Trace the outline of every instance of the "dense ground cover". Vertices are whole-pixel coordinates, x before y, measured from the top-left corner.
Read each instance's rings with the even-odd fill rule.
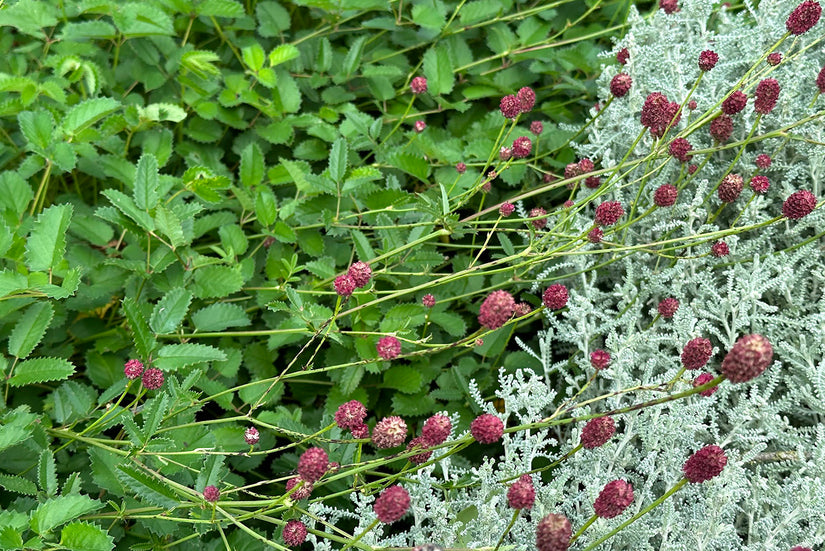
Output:
[[[825,53],[819,2],[611,1],[159,0],[142,2],[25,0],[0,4],[0,284],[2,401],[0,415],[0,549],[386,549],[428,544],[470,549],[804,549],[825,543],[825,428],[825,300],[822,295]]]

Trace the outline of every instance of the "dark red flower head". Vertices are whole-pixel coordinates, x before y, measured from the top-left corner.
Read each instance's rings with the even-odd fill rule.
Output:
[[[338,295],[342,297],[349,297],[354,291],[356,287],[355,282],[351,276],[347,274],[343,274],[336,277],[334,281],[334,287]]]
[[[441,414],[435,414],[426,420],[422,428],[422,435],[429,445],[435,446],[441,444],[447,440],[452,430],[452,426],[449,418]]]
[[[375,502],[373,507],[376,515],[381,522],[388,524],[392,523],[402,518],[409,508],[410,504],[410,495],[402,486],[394,485],[383,490]]]
[[[363,423],[367,413],[366,407],[360,401],[352,400],[342,404],[338,407],[334,417],[336,424],[343,429],[351,429]]]
[[[783,203],[782,211],[785,216],[792,219],[799,219],[811,213],[815,209],[817,201],[816,197],[809,190],[799,190],[790,195]]]
[[[818,89],[820,93],[825,93],[825,66],[823,66],[818,75],[815,82]]]
[[[619,73],[612,78],[610,85],[610,90],[613,95],[618,98],[624,97],[629,91],[632,85],[632,77],[625,73]]]
[[[594,227],[587,233],[587,240],[592,243],[600,243],[603,239],[604,234],[602,229],[598,227]]]
[[[516,118],[521,112],[521,105],[518,99],[513,95],[506,95],[500,101],[500,109],[502,114],[505,118],[512,119]]]
[[[692,155],[689,154],[693,147],[687,139],[679,137],[673,140],[669,145],[669,153],[682,163],[688,162],[692,159]]]
[[[530,132],[537,136],[541,134],[543,130],[543,123],[540,121],[532,121],[530,125]]]
[[[519,137],[514,140],[512,147],[512,154],[514,158],[518,159],[527,157],[530,153],[532,149],[532,143],[529,137]]]
[[[258,443],[260,438],[259,431],[254,427],[248,427],[244,432],[244,438],[245,442],[249,445],[254,445]]]
[[[728,255],[730,251],[728,245],[723,241],[716,241],[711,247],[711,254],[716,257],[723,257]]]
[[[688,341],[681,354],[681,361],[685,369],[692,370],[700,369],[707,364],[712,354],[712,344],[709,339],[698,337]]]
[[[709,445],[699,450],[689,457],[683,466],[683,473],[690,483],[699,483],[707,481],[719,475],[722,471],[727,463],[727,458],[723,450],[719,446],[713,445]]]
[[[220,496],[220,492],[218,488],[213,485],[209,485],[204,488],[203,492],[203,496],[206,501],[212,503],[217,502]]]
[[[617,61],[622,65],[626,64],[630,56],[628,48],[622,48],[617,52],[616,57]]]
[[[508,488],[507,495],[508,505],[514,509],[531,509],[535,501],[535,490],[530,475],[524,474]]]
[[[623,216],[624,212],[623,208],[620,202],[616,201],[607,201],[602,203],[596,208],[595,215],[595,224],[601,226],[609,226],[615,224]]]
[[[720,369],[723,374],[733,383],[739,383],[746,382],[762,374],[771,363],[773,356],[773,349],[767,338],[758,334],[749,334],[738,339],[723,360]]]
[[[567,551],[569,547],[572,533],[572,526],[568,518],[561,514],[547,514],[538,524],[536,530],[536,547],[538,551]]]
[[[676,202],[678,195],[678,189],[673,184],[663,184],[656,189],[654,193],[654,202],[657,207],[667,207],[672,206]]]
[[[156,390],[162,387],[164,380],[164,374],[160,369],[154,368],[147,368],[142,375],[142,383],[145,388],[152,390]]]
[[[714,68],[719,58],[718,54],[717,54],[711,50],[705,50],[700,53],[698,61],[698,64],[701,71],[709,71]]]
[[[385,336],[378,340],[376,347],[379,357],[385,360],[391,360],[396,358],[401,352],[401,343],[395,336]]]
[[[355,283],[356,287],[361,288],[368,284],[372,276],[372,271],[370,267],[367,263],[360,261],[351,264],[348,270],[348,275],[352,278]]]
[[[678,300],[672,297],[669,297],[664,299],[658,304],[657,309],[659,314],[662,318],[669,319],[673,317],[678,309],[680,304]]]
[[[483,444],[491,444],[502,438],[504,425],[500,418],[491,414],[481,414],[472,421],[470,428],[471,434],[476,441]]]
[[[509,292],[502,290],[497,290],[490,294],[481,305],[478,320],[481,325],[490,329],[497,329],[502,326],[512,317],[515,307],[515,301],[513,297]]]
[[[507,202],[500,204],[499,211],[501,216],[506,217],[512,214],[516,208],[512,203]]]
[[[412,93],[417,95],[427,92],[427,81],[425,77],[418,76],[412,79],[410,86]]]
[[[581,437],[582,446],[586,449],[594,449],[603,445],[612,437],[615,432],[615,423],[612,417],[608,416],[593,418],[586,423],[582,430]]]
[[[596,515],[605,519],[613,518],[621,514],[632,502],[634,498],[633,489],[631,484],[623,480],[615,480],[606,484],[594,503],[594,507]]]
[[[766,60],[768,64],[772,66],[776,66],[780,64],[782,60],[782,54],[778,52],[772,52],[767,56]]]
[[[731,117],[725,114],[722,114],[711,121],[710,128],[710,133],[713,139],[720,143],[726,142],[731,136],[733,129],[733,121]]]
[[[722,102],[721,108],[724,113],[728,115],[732,115],[741,112],[747,103],[747,95],[740,90],[736,90]]]
[[[709,382],[714,379],[714,375],[704,372],[699,375],[693,380],[692,384],[694,388],[701,386]],[[708,397],[715,393],[718,389],[718,386],[715,386],[708,389],[699,392],[700,396]]]
[[[757,113],[764,114],[768,114],[775,108],[780,91],[780,86],[777,80],[772,78],[767,78],[758,83],[755,93],[754,109]]]
[[[422,304],[427,308],[431,308],[435,306],[436,302],[434,295],[427,293],[429,294],[425,294],[422,298]]]
[[[770,156],[766,154],[761,154],[756,157],[755,162],[758,169],[764,170],[769,169],[772,163],[772,160]]]
[[[143,373],[144,369],[144,365],[139,360],[135,359],[130,359],[125,363],[124,368],[124,374],[128,379],[133,380],[139,378]]]
[[[672,14],[681,10],[678,6],[678,0],[660,0],[659,5],[661,10],[668,14]]]
[[[300,456],[297,469],[298,474],[304,481],[315,482],[321,478],[328,470],[329,460],[327,453],[323,449],[316,447],[308,449]]]
[[[429,444],[423,436],[419,436],[412,439],[407,446],[407,451],[420,450],[421,453],[408,457],[411,463],[420,464],[427,462],[432,456],[432,450],[428,450]]]
[[[761,194],[765,194],[768,190],[770,186],[770,181],[766,176],[762,175],[755,175],[751,180],[749,184],[754,193]]]
[[[597,349],[590,353],[590,362],[593,367],[600,370],[606,369],[610,365],[611,357],[609,353],[602,349]]]
[[[675,102],[669,102],[665,95],[658,92],[655,92],[648,95],[642,108],[641,119],[641,124],[650,129],[651,134],[657,137],[663,136],[666,128],[675,126],[680,120],[681,116],[681,112],[679,104]]]
[[[466,164],[462,162],[460,162],[456,164],[456,171],[460,174],[462,174],[466,172]]]
[[[528,87],[523,87],[517,92],[516,96],[517,100],[518,100],[521,112],[524,113],[531,111],[535,104],[536,98],[535,93],[532,88]]]
[[[305,540],[307,533],[306,526],[300,520],[292,519],[287,522],[283,528],[282,537],[285,544],[289,546],[301,546]]]
[[[389,416],[381,419],[373,429],[371,439],[376,448],[385,449],[392,448],[402,445],[407,436],[407,427],[406,423],[401,417],[395,416]]]
[[[540,230],[547,226],[546,211],[543,207],[535,207],[529,211],[528,216],[531,218],[542,217],[530,221],[535,230]]]
[[[543,293],[542,298],[543,304],[549,309],[554,310],[558,310],[565,307],[569,298],[569,294],[567,288],[561,284],[552,284]]]
[[[806,32],[816,25],[820,18],[822,9],[818,1],[811,0],[805,0],[794,9],[789,16],[786,22],[786,28],[791,34],[800,35]]]
[[[718,198],[723,202],[728,203],[734,202],[742,192],[744,184],[743,178],[737,174],[729,174],[725,176],[717,189]]]

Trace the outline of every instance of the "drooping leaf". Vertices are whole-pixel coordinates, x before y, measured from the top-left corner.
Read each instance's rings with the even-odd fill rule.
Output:
[[[151,317],[149,323],[150,328],[156,333],[170,333],[176,330],[186,315],[193,296],[191,292],[183,288],[174,288],[167,292],[159,302],[155,306]]]
[[[54,497],[38,506],[31,516],[30,523],[32,530],[41,535],[45,534],[54,528],[78,517],[103,507],[104,504],[85,495],[72,494],[72,495]]]
[[[9,338],[9,354],[18,358],[27,358],[41,340],[53,319],[54,312],[53,308],[49,302],[38,302],[29,307],[15,325]]]
[[[155,362],[155,366],[165,371],[174,371],[182,367],[210,361],[221,361],[226,360],[226,354],[219,349],[208,345],[189,343],[185,344],[172,344],[163,346],[158,352],[158,356]]]
[[[53,205],[43,211],[38,217],[26,242],[25,255],[28,268],[33,271],[46,271],[54,269],[63,260],[66,244],[66,234],[73,212],[73,208],[69,203],[60,205]]]
[[[8,381],[9,386],[19,387],[34,383],[63,380],[68,378],[74,373],[75,369],[74,365],[67,360],[60,358],[37,358],[26,360],[18,364],[13,375]]]

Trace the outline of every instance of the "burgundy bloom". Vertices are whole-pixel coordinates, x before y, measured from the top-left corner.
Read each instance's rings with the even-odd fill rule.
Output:
[[[690,164],[688,167],[688,173],[691,175],[696,174],[694,173],[698,170],[698,166],[695,164]]]
[[[599,176],[591,176],[585,179],[585,185],[587,188],[594,189],[598,188],[601,184],[601,180]]]
[[[722,471],[727,463],[727,459],[723,449],[716,445],[710,445],[702,448],[689,457],[683,466],[683,473],[690,483],[699,483],[707,481],[719,475]]]
[[[436,302],[435,297],[431,294],[425,294],[422,298],[422,303],[425,307],[430,308],[434,306]]]
[[[300,457],[298,462],[297,471],[299,475],[302,479],[313,483],[320,479],[328,470],[329,459],[326,451],[318,447],[314,447],[306,450]]]
[[[761,154],[756,157],[755,162],[756,165],[759,169],[764,170],[769,169],[772,163],[772,160],[770,156],[766,154]]]
[[[698,104],[697,103],[695,100],[690,100],[688,103],[688,109],[692,111],[697,109],[698,108]]]
[[[740,90],[736,90],[722,102],[721,108],[724,113],[728,115],[733,115],[742,111],[747,103],[747,95]]]
[[[515,317],[522,317],[527,315],[532,312],[532,308],[529,304],[524,302],[516,303],[514,314]]]
[[[609,353],[602,349],[597,349],[590,353],[590,362],[593,367],[599,370],[605,369],[608,367],[611,360],[611,357]]]
[[[342,297],[349,297],[354,291],[356,287],[354,279],[349,274],[343,274],[336,277],[334,281],[334,286],[337,294]]]
[[[733,122],[731,117],[725,114],[722,114],[711,121],[710,128],[710,133],[713,139],[720,143],[726,142],[731,136],[733,129]]]
[[[515,207],[512,203],[507,202],[500,204],[499,212],[502,217],[507,217],[513,213],[515,209]]]
[[[602,203],[596,208],[595,215],[595,224],[601,226],[609,226],[614,224],[623,216],[624,212],[623,208],[620,202],[616,201],[607,201]]]
[[[714,379],[713,375],[707,372],[703,372],[694,379],[692,384],[694,388],[701,386],[709,382]],[[718,386],[714,386],[707,389],[699,392],[699,394],[705,397],[708,397],[715,393],[718,389]]]
[[[521,113],[521,106],[519,100],[513,95],[506,95],[500,101],[500,111],[505,118],[514,119]]]
[[[476,441],[483,444],[491,444],[502,438],[504,425],[500,418],[491,414],[481,414],[472,421],[470,428],[471,434]]]
[[[689,154],[692,149],[692,146],[688,140],[680,137],[673,140],[669,146],[669,153],[682,163],[688,162],[692,159],[692,155]]]
[[[818,89],[820,93],[825,93],[825,66],[823,66],[818,75],[815,82]]]
[[[655,92],[648,95],[642,108],[641,119],[641,124],[650,129],[651,134],[657,137],[663,137],[666,128],[676,126],[680,120],[681,116],[681,112],[679,104],[675,102],[670,102],[665,95],[658,92]]]
[[[546,211],[541,207],[535,207],[529,211],[528,216],[529,218],[542,217],[546,215]],[[532,220],[531,223],[535,230],[540,230],[547,226],[547,221],[546,217],[544,218],[537,218],[536,220]]]
[[[251,446],[257,444],[259,441],[260,435],[258,430],[254,427],[248,427],[244,432],[244,440],[247,444]]]
[[[563,208],[567,209],[572,208],[575,204],[573,201],[568,199],[563,204]]]
[[[659,4],[661,10],[668,14],[672,14],[676,12],[680,11],[677,0],[660,0]]]
[[[782,60],[782,54],[778,52],[772,52],[767,56],[766,60],[768,64],[772,66],[776,66],[780,64]]]
[[[806,547],[799,545],[801,546],[795,546],[788,551],[812,551],[812,549],[808,547]]]
[[[282,532],[282,538],[285,544],[289,546],[300,546],[305,540],[307,533],[306,526],[299,520],[292,519],[288,521],[285,525]]]
[[[369,433],[369,428],[366,423],[362,423],[352,427],[351,431],[354,438],[359,439],[364,439],[369,438],[370,434]]]
[[[396,358],[401,352],[401,343],[395,336],[384,336],[377,342],[376,347],[379,357],[385,360],[391,360]]]
[[[334,418],[337,425],[342,429],[351,429],[363,423],[367,413],[366,407],[360,401],[352,400],[342,404],[337,409]]]
[[[594,449],[603,445],[612,437],[615,432],[615,423],[612,417],[608,416],[603,416],[592,419],[586,423],[582,430],[581,437],[582,446],[586,449]]]
[[[600,243],[603,239],[603,230],[598,227],[594,227],[587,233],[587,240],[592,243]]]
[[[430,446],[434,446],[439,445],[446,441],[452,431],[452,426],[449,418],[441,414],[435,414],[426,420],[422,428],[422,436]]]
[[[688,341],[681,354],[681,361],[686,370],[696,370],[705,366],[711,357],[712,353],[712,344],[710,340],[706,338],[698,337]]]
[[[522,476],[508,488],[507,495],[508,505],[514,509],[531,509],[535,501],[535,491],[531,477],[526,474]]]
[[[407,511],[410,505],[410,495],[402,486],[394,485],[383,490],[373,505],[374,511],[379,520],[384,523],[389,524],[399,520]]]
[[[591,172],[594,170],[595,166],[592,160],[588,158],[583,158],[578,161],[577,165],[578,169],[578,174],[583,174]]]
[[[822,10],[819,2],[811,0],[805,0],[794,9],[789,16],[786,22],[786,28],[791,34],[800,35],[806,32],[816,25],[820,18]]]
[[[372,432],[371,441],[377,448],[384,449],[396,447],[402,445],[406,438],[407,430],[407,426],[405,422],[401,417],[395,416],[389,416],[381,419],[376,425]]]
[[[142,374],[144,370],[144,365],[139,360],[135,359],[131,359],[124,363],[124,374],[128,379],[133,380],[139,378]]]
[[[581,174],[578,163],[570,163],[565,167],[564,174],[564,179],[570,179]]]
[[[771,344],[764,336],[757,334],[750,334],[739,338],[734,344],[723,360],[720,369],[723,374],[733,383],[746,382],[762,374],[772,361],[773,351]]]
[[[541,134],[543,130],[543,123],[540,121],[532,121],[530,125],[530,132],[537,136]]]
[[[734,202],[742,192],[744,183],[742,177],[737,174],[730,174],[725,176],[717,189],[718,198],[723,202],[728,203]]]
[[[654,202],[657,207],[667,207],[672,206],[676,202],[678,194],[678,189],[673,184],[663,184],[656,189],[654,193]]]
[[[664,299],[658,304],[657,309],[659,314],[662,318],[669,319],[673,317],[678,309],[680,304],[678,300],[672,297],[669,297]]]
[[[552,284],[543,292],[542,301],[545,307],[552,310],[558,310],[565,307],[569,298],[569,294],[567,288],[561,284]]]
[[[755,175],[751,180],[749,184],[754,193],[763,194],[767,192],[770,186],[770,181],[766,176],[762,175]]]
[[[418,95],[426,92],[428,88],[427,81],[425,77],[418,76],[412,79],[410,86],[412,93]]]
[[[456,171],[460,174],[462,174],[466,172],[466,164],[462,162],[460,162],[456,164]]]
[[[610,90],[613,95],[618,98],[624,97],[629,91],[632,85],[632,77],[625,73],[619,73],[613,77],[610,83]]]
[[[164,374],[160,369],[154,368],[147,368],[142,375],[142,383],[144,387],[150,390],[156,390],[162,387],[164,380]]]
[[[505,324],[512,316],[515,306],[515,301],[513,297],[509,292],[503,290],[499,290],[491,293],[481,305],[478,320],[481,325],[491,330],[497,329]]]
[[[530,153],[532,149],[532,144],[531,140],[527,137],[519,137],[514,140],[512,147],[512,154],[514,158],[518,159],[527,157]]]
[[[407,451],[418,450],[422,452],[409,457],[409,461],[415,464],[421,464],[426,462],[432,457],[432,450],[428,450],[428,442],[423,436],[419,436],[412,439],[407,446]]]
[[[621,514],[632,502],[634,498],[633,489],[631,484],[623,480],[615,480],[606,484],[594,503],[595,512],[597,516],[608,519],[613,518]]]
[[[423,132],[426,128],[426,122],[422,120],[416,120],[414,123],[414,129],[416,133],[419,133]]]
[[[348,274],[353,280],[357,288],[365,287],[369,282],[372,276],[372,271],[370,267],[367,263],[360,261],[351,264],[348,270]]]
[[[218,488],[213,485],[209,485],[204,488],[203,492],[203,496],[206,501],[212,503],[217,502],[220,496],[220,492]]]
[[[523,87],[517,92],[516,97],[519,103],[521,112],[524,113],[531,111],[535,104],[536,98],[535,93],[532,88],[528,87]]]
[[[622,48],[617,52],[616,57],[617,61],[622,65],[626,64],[630,56],[628,48]]]
[[[481,189],[482,193],[487,193],[491,191],[492,187],[491,181],[497,177],[497,173],[492,170],[488,172],[487,177],[488,179],[482,184]]]
[[[775,108],[780,91],[780,86],[777,80],[772,78],[767,78],[758,83],[755,93],[754,109],[757,113],[764,114],[768,114]]]
[[[561,514],[547,514],[538,524],[536,530],[536,547],[538,551],[566,551],[569,547],[572,531],[572,527],[568,518]]]
[[[305,480],[299,476],[296,476],[289,479],[286,483],[286,491],[288,492],[300,484],[301,485],[290,494],[291,499],[298,501],[308,498],[311,494],[314,488],[313,484]]]
[[[729,255],[729,248],[727,244],[723,241],[716,241],[711,247],[711,254],[716,257],[723,257]]]
[[[799,190],[790,195],[783,203],[782,211],[785,216],[792,219],[800,219],[809,214],[815,209],[817,201],[816,197],[809,190]]]
[[[698,63],[700,70],[704,72],[709,71],[714,68],[719,58],[718,54],[717,54],[711,50],[706,50],[701,52],[699,56]]]

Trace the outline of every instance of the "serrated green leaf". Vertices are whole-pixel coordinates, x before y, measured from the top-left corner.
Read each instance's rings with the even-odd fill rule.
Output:
[[[194,282],[195,283],[193,289],[196,297],[201,298],[222,298],[234,293],[240,291],[243,285],[243,277],[238,269],[226,266],[206,266],[195,271]]]
[[[148,231],[153,231],[155,228],[153,219],[147,212],[140,210],[130,197],[116,189],[111,188],[103,190],[102,194],[107,197],[112,204],[121,212],[138,224],[139,226]]]
[[[155,362],[155,366],[165,371],[174,371],[180,368],[187,366],[210,361],[221,361],[226,360],[226,354],[219,349],[211,346],[200,344],[186,343],[188,344],[176,344],[166,345],[160,348]]]
[[[173,250],[188,243],[183,231],[183,227],[181,221],[174,212],[162,205],[157,205],[155,213],[154,222],[157,228],[162,234],[168,238]]]
[[[0,174],[0,209],[13,211],[18,216],[24,212],[33,198],[34,194],[31,187],[21,175],[15,171],[5,171]]]
[[[23,543],[22,535],[14,526],[8,525],[0,528],[0,549],[9,550],[17,550],[23,548]]]
[[[437,31],[440,31],[443,27],[446,21],[444,11],[437,9],[433,9],[433,5],[421,4],[416,4],[412,10],[412,18],[415,23],[420,26]],[[442,5],[441,1],[436,4]]]
[[[460,315],[450,312],[435,312],[430,315],[430,320],[443,329],[449,334],[454,337],[462,336],[466,334],[466,324]]]
[[[120,421],[133,446],[138,447],[142,446],[146,442],[147,438],[131,416],[125,415],[126,416],[121,416]]]
[[[38,534],[42,535],[63,524],[78,517],[103,507],[104,504],[85,495],[71,495],[55,497],[39,505],[32,515],[30,521],[31,528]]]
[[[73,212],[73,205],[64,204],[60,205],[53,205],[43,211],[37,218],[26,242],[25,251],[25,256],[28,268],[32,271],[48,271],[54,269],[63,260],[66,244],[66,234]]]
[[[74,373],[75,369],[74,365],[67,360],[60,358],[37,358],[24,361],[18,364],[15,370],[14,376],[7,381],[9,385],[15,387],[19,387],[34,383],[63,380],[68,378]]]
[[[354,392],[358,387],[365,372],[364,366],[360,365],[352,366],[345,368],[340,376],[339,384],[341,391],[344,396],[348,396]]]
[[[174,509],[180,502],[178,497],[170,487],[144,470],[130,465],[118,464],[116,474],[119,481],[133,492],[140,498],[150,503],[166,509]]]
[[[154,155],[150,154],[144,154],[139,159],[135,173],[135,178],[133,192],[133,196],[135,204],[139,209],[146,211],[150,210],[156,206],[160,199],[159,189],[160,183],[158,171],[158,162]]]
[[[278,241],[286,243],[295,243],[297,239],[297,236],[294,230],[284,222],[279,220],[272,229],[272,234]]]
[[[474,0],[466,3],[461,9],[459,17],[461,26],[464,26],[493,17],[502,9],[502,4],[501,0]]]
[[[50,303],[46,302],[38,302],[29,307],[15,325],[9,338],[9,354],[21,359],[28,357],[41,340],[53,319],[54,311]]]
[[[8,491],[14,492],[20,494],[34,496],[37,492],[37,486],[30,480],[19,476],[2,473],[0,473],[0,485]]]
[[[362,261],[366,262],[376,257],[376,254],[369,241],[365,235],[359,230],[352,229],[351,232],[358,257]]]
[[[169,397],[162,393],[151,399],[146,402],[142,411],[142,415],[144,420],[142,433],[145,439],[144,444],[153,436],[160,426],[168,409],[169,403]]]
[[[195,6],[195,12],[200,15],[230,18],[242,17],[244,14],[244,9],[241,4],[234,0],[206,0]]]
[[[203,332],[209,332],[222,331],[226,328],[248,326],[251,322],[249,317],[241,306],[235,304],[215,303],[199,310],[192,315],[192,320],[197,330]]]
[[[279,65],[299,57],[300,53],[294,45],[288,43],[286,44],[282,44],[273,49],[269,56],[269,62],[271,67]]]
[[[266,55],[262,47],[257,43],[255,43],[242,49],[242,57],[247,67],[251,70],[255,72],[259,71],[263,66],[266,59]]]
[[[259,145],[253,142],[242,150],[240,166],[240,178],[243,185],[247,187],[256,186],[262,182],[265,171],[264,157]]]
[[[515,254],[515,249],[513,245],[511,240],[505,234],[501,232],[497,232],[498,237],[500,244],[501,242],[502,247],[507,255],[511,256]]]
[[[220,69],[213,64],[221,59],[216,53],[206,50],[195,50],[184,53],[181,57],[180,67],[195,73],[198,77],[206,79],[210,76],[216,76],[221,74]]]
[[[39,110],[35,112],[25,111],[18,114],[18,123],[21,131],[30,145],[39,151],[45,151],[51,141],[54,125],[54,119],[49,111]]]
[[[307,262],[305,266],[313,274],[322,279],[327,279],[335,276],[335,263],[333,257],[324,257],[313,261]]]
[[[267,187],[262,187],[256,192],[255,210],[258,221],[263,227],[268,227],[272,225],[277,218],[277,204],[275,196],[271,189]]]
[[[240,226],[234,224],[230,225],[226,225],[219,228],[218,233],[221,240],[221,244],[226,251],[232,251],[236,255],[242,255],[247,251],[249,242],[243,230]]]
[[[447,94],[452,91],[454,84],[454,74],[449,55],[445,46],[440,44],[426,51],[424,58],[424,62],[423,67],[424,73],[427,78],[428,90],[433,95]]]
[[[410,395],[399,393],[393,394],[392,403],[392,411],[398,415],[409,416],[419,416],[431,413],[436,409],[436,402],[427,390],[422,393]]]
[[[414,368],[407,365],[394,365],[383,374],[383,383],[384,387],[394,389],[407,394],[411,394],[419,391],[423,384],[423,378],[420,372]]]
[[[135,347],[141,359],[145,361],[149,359],[157,344],[154,336],[151,331],[143,313],[133,298],[125,298],[122,302],[123,310],[128,323],[132,331]]]
[[[143,107],[139,107],[141,119],[142,118],[157,122],[167,121],[176,122],[180,122],[187,118],[186,110],[176,105],[167,103],[154,103]]]
[[[347,143],[345,138],[341,137],[334,142],[331,149],[329,160],[329,176],[337,183],[341,184],[347,169]]]
[[[224,455],[212,454],[204,456],[203,465],[198,474],[195,484],[195,488],[202,491],[203,488],[209,485],[220,486],[221,481],[230,473],[224,463],[225,459]]]
[[[341,67],[342,73],[346,78],[353,74],[360,63],[364,45],[368,37],[366,36],[359,36],[352,43],[345,57]]]
[[[48,156],[51,159],[55,166],[64,172],[70,172],[76,167],[77,159],[77,155],[75,151],[74,145],[64,142],[53,143]]]
[[[174,288],[167,292],[162,298],[154,307],[152,315],[149,322],[150,328],[156,333],[170,333],[177,329],[188,311],[189,306],[193,297],[191,292],[182,288]]]
[[[69,524],[62,529],[60,544],[63,547],[72,551],[110,551],[115,548],[113,537],[102,529],[94,525],[78,522]]]
[[[51,450],[47,448],[41,451],[38,463],[38,483],[42,491],[51,497],[57,494],[58,486],[55,461]]]
[[[407,153],[397,153],[389,158],[390,164],[408,174],[425,182],[428,182],[428,178],[430,171],[430,164],[423,158]]]
[[[112,113],[120,107],[120,103],[115,99],[108,97],[88,99],[76,105],[69,110],[63,119],[61,125],[64,131],[68,134],[76,134],[82,130],[94,124],[106,116]]]

